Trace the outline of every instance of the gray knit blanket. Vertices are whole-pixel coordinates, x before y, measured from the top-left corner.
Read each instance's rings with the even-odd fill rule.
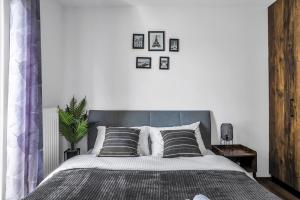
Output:
[[[91,169],[74,169],[61,171],[56,174],[38,187],[35,191],[27,196],[24,200],[182,200],[193,199],[195,195],[202,194],[213,200],[277,200],[280,198],[269,192],[255,181],[248,177],[243,172],[229,171],[138,171],[121,171],[97,169],[93,168]]]

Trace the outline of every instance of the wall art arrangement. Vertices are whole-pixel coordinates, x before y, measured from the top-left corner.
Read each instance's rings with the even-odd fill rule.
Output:
[[[165,51],[165,32],[163,31],[148,31],[148,50],[149,52],[154,51]],[[134,49],[144,49],[145,47],[145,38],[144,34],[133,34],[132,47]],[[136,60],[136,68],[143,69],[151,69],[151,63],[152,58],[150,57],[137,57]],[[159,56],[159,69],[164,70],[169,70],[170,68],[170,58],[161,56],[160,58]],[[179,52],[179,39],[171,38],[169,40],[169,51],[172,52]]]

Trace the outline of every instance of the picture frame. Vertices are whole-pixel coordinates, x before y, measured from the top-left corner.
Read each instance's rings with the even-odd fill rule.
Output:
[[[165,51],[165,32],[163,31],[148,31],[148,50],[151,51]]]
[[[151,69],[152,65],[151,67],[151,57],[136,57],[136,68],[141,69]]]
[[[161,70],[169,70],[170,66],[170,58],[168,57],[160,57],[159,68]]]
[[[170,37],[169,44],[169,51],[172,52],[179,52],[179,39],[171,38]]]
[[[132,48],[135,49],[144,49],[144,34],[133,34],[132,41]]]

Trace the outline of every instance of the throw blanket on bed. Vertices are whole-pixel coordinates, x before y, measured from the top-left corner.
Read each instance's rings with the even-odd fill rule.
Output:
[[[198,194],[202,194],[213,200],[278,200],[279,198],[269,192],[256,182],[248,177],[245,173],[233,171],[141,171],[120,171],[97,169],[93,168],[91,169],[75,169],[60,171],[37,188],[37,190],[24,199],[27,200],[111,200],[180,200],[193,199]]]

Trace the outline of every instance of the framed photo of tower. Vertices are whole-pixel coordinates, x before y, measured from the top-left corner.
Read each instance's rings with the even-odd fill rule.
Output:
[[[149,31],[148,34],[148,50],[151,51],[165,51],[165,32],[163,31]]]
[[[175,39],[171,38],[169,41],[169,51],[172,52],[178,52],[179,50],[179,39]]]

